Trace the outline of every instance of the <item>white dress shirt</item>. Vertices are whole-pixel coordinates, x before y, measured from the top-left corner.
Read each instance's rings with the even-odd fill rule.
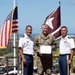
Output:
[[[59,53],[62,54],[70,54],[72,49],[75,48],[74,41],[71,37],[66,36],[66,37],[63,38],[62,36],[61,38],[59,47],[60,49]]]
[[[34,46],[33,39],[32,37],[28,37],[25,33],[24,37],[22,37],[19,39],[19,43],[18,47],[21,47],[23,50],[23,54],[27,54],[32,55],[34,54],[33,47]]]

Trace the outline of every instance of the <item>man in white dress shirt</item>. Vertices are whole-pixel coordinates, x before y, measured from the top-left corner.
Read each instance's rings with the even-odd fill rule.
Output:
[[[33,53],[33,47],[34,43],[33,42],[33,38],[31,36],[32,30],[32,26],[28,25],[26,27],[26,32],[23,37],[22,36],[19,40],[19,46],[18,44],[19,49],[19,52],[21,56],[23,64],[24,64],[24,75],[33,75],[33,55],[34,51]]]
[[[75,47],[74,42],[74,40],[70,37],[67,35],[68,30],[66,26],[62,26],[61,29],[61,37],[59,46],[60,50],[59,52],[60,54],[59,59],[59,63],[60,75],[68,75],[70,67],[68,66],[72,63],[72,59],[74,51],[73,51]]]

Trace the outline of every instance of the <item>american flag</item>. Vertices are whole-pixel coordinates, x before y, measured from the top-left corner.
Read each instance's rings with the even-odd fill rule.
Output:
[[[10,38],[12,34],[13,33],[17,33],[18,31],[18,22],[17,18],[18,20],[17,9],[17,5],[14,10],[12,10],[11,14],[10,12],[6,19],[3,25],[2,26],[1,30],[0,31],[0,48],[7,48],[7,46],[9,42]],[[12,16],[13,16],[13,17],[12,18]]]
[[[17,33],[18,31],[18,11],[17,7],[18,9],[17,5],[13,11],[13,16],[12,14],[13,18],[13,22],[12,29],[12,33]]]
[[[12,12],[10,13],[9,14],[6,19],[0,31],[0,48],[6,48],[7,45],[9,40],[12,33]]]

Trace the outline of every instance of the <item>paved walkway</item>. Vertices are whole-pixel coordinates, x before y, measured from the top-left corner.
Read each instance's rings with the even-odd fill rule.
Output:
[[[75,75],[75,73],[71,73],[70,75]],[[51,74],[54,75],[61,75],[59,74]]]

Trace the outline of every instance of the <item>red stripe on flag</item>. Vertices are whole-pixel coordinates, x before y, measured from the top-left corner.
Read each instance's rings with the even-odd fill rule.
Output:
[[[16,26],[12,26],[12,28],[18,28],[17,24]]]
[[[8,34],[8,40],[7,45],[10,39],[11,31],[11,21],[10,19],[10,24]]]
[[[1,47],[3,44],[3,35],[4,25],[3,25],[1,33]]]
[[[7,29],[8,31],[7,26],[8,26],[7,23],[7,21],[4,28],[4,32],[3,35],[4,39],[3,46],[6,46],[7,38]]]
[[[18,24],[18,21],[14,21],[13,24]]]
[[[13,30],[12,33],[17,33],[19,31],[17,30]]]

